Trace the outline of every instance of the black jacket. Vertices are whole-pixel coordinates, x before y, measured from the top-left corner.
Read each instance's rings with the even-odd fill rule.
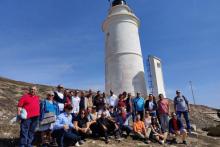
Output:
[[[151,101],[147,100],[146,99],[145,106],[145,111],[150,111],[149,108],[149,102]],[[153,108],[153,110],[156,111],[157,109],[157,105],[156,101],[153,100],[153,105],[154,103]]]

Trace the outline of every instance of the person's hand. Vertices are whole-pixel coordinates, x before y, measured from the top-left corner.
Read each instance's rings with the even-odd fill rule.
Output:
[[[175,131],[176,136],[177,135],[180,135],[180,131]]]
[[[64,125],[63,127],[66,132],[69,128],[69,126],[68,125]]]
[[[103,125],[104,130],[107,130],[106,126]]]
[[[188,112],[191,112],[191,109],[188,109]]]
[[[86,133],[88,129],[87,128],[83,128],[82,131],[84,133]]]

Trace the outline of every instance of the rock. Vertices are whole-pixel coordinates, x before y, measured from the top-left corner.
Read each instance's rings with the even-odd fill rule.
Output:
[[[0,112],[0,117],[4,116],[3,115],[3,112],[1,110]]]
[[[191,130],[195,132],[197,131],[197,128],[195,124],[191,124]]]
[[[220,125],[217,125],[219,126],[209,128],[208,133],[207,135],[216,137],[220,137]]]
[[[10,120],[9,124],[12,125],[16,123],[17,119],[17,117],[14,117]]]
[[[198,138],[198,133],[196,132],[190,132],[192,133],[188,135],[193,138]]]

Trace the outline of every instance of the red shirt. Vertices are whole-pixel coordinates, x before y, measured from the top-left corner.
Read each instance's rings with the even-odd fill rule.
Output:
[[[173,119],[172,122],[173,120],[173,127],[174,131],[178,131],[179,130],[177,122],[177,119]]]
[[[39,97],[35,95],[34,96],[30,94],[27,94],[23,95],[20,99],[18,103],[18,107],[20,107],[24,108],[27,112],[27,119],[41,115],[40,114],[40,104]]]
[[[118,101],[118,107],[125,107],[125,101],[121,99]]]
[[[168,114],[169,112],[169,103],[168,99],[164,99],[166,98],[163,99],[158,101],[158,110],[159,114]]]

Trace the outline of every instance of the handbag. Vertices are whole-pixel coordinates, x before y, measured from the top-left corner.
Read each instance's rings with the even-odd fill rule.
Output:
[[[56,117],[54,113],[50,112],[46,113],[45,112],[43,120],[40,122],[40,125],[45,125],[53,123],[56,121]]]

